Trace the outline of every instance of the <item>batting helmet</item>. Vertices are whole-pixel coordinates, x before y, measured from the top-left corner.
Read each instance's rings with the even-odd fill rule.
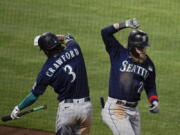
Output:
[[[50,32],[49,32],[42,34],[39,39],[38,42],[39,47],[43,50],[46,51],[50,51],[57,47],[60,43],[56,35]]]
[[[64,49],[63,48],[61,45],[61,44],[58,38],[54,33],[49,32],[42,34],[38,40],[38,44],[41,50],[42,49],[48,57],[50,57],[56,53],[60,50]]]
[[[148,36],[144,31],[140,30],[134,30],[129,34],[128,41],[128,48],[129,54],[135,56],[133,57],[139,58],[139,54],[137,53],[135,48],[143,48],[147,46],[149,46],[148,41]]]
[[[141,47],[139,48],[149,46],[148,41],[148,36],[144,31],[140,30],[134,30],[129,34],[128,41],[128,48],[135,47]]]

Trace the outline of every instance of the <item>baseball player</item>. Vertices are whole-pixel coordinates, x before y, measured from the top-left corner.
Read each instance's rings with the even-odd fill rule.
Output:
[[[156,78],[155,71],[155,67],[152,61],[146,53],[146,50],[149,45],[148,40],[148,35],[144,31],[140,30],[135,29],[135,28],[139,27],[138,21],[134,18],[121,23],[116,23],[107,27],[103,28],[101,31],[102,39],[104,42],[106,50],[110,57],[111,68],[110,68],[109,91],[109,95],[104,107],[102,110],[102,117],[103,121],[107,124],[112,131],[114,135],[140,135],[140,116],[138,111],[136,107],[138,103],[142,91],[144,88],[151,106],[150,107],[150,112],[154,113],[158,113],[159,111],[158,98],[156,89],[155,76]],[[125,28],[133,28],[134,30],[129,34],[127,48],[123,47],[123,45],[117,40],[113,34]]]
[[[75,40],[71,35],[56,35],[52,33],[48,32],[43,34],[36,37],[34,41],[34,45],[38,46],[44,52],[47,57],[47,59],[38,75],[31,92],[14,108],[10,116],[14,119],[20,118],[17,116],[20,111],[34,103],[38,98],[39,96],[43,94],[48,86],[53,87],[58,96],[57,98],[59,102],[57,113],[56,124],[56,135],[90,135],[91,118],[92,110],[92,105],[90,101],[87,75],[83,56],[80,48],[78,44]],[[65,46],[62,45],[65,44]]]

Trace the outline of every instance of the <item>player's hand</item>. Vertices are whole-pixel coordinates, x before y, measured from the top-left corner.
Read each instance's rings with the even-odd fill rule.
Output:
[[[65,44],[64,43],[65,37],[64,39],[65,35],[59,34],[57,35],[56,35],[61,44]]]
[[[152,113],[159,113],[159,103],[157,101],[153,101],[150,107],[150,110],[148,110]]]
[[[138,28],[140,26],[136,18],[131,19],[125,21],[125,26],[131,28]]]
[[[14,119],[18,119],[19,118],[18,115],[20,112],[20,110],[18,106],[15,106],[12,112],[11,113],[11,118]]]

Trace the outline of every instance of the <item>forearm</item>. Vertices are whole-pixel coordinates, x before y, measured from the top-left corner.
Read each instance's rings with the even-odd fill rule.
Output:
[[[18,108],[21,110],[33,104],[38,98],[38,96],[34,95],[32,92],[30,93],[18,104]]]
[[[121,30],[125,28],[127,28],[125,22],[120,22],[122,23],[114,23],[113,26],[117,31]]]
[[[110,48],[115,48],[115,47],[120,45],[119,41],[118,41],[114,35],[115,33],[119,31],[119,30],[124,28],[124,25],[116,23],[115,24],[108,26],[102,29],[101,32],[102,39],[106,47],[106,49],[108,52],[112,49]]]
[[[125,28],[126,28],[125,22],[120,22],[122,23],[115,23],[102,29],[101,32],[101,34],[103,41],[107,42],[109,42],[105,40],[107,40],[110,39],[108,40],[115,40],[115,37],[112,35],[119,31]],[[111,42],[113,41],[109,41]]]
[[[153,89],[149,89],[147,90],[146,88],[146,93],[149,103],[152,103],[154,101],[158,101],[158,97],[157,92],[156,90],[152,88]]]
[[[122,29],[125,28],[124,23],[115,23],[115,24],[108,26],[102,29],[101,32],[102,37],[105,37],[110,36]]]
[[[59,35],[61,34],[57,35],[56,35],[60,41],[60,43],[67,45],[68,42],[72,40],[75,40],[73,36],[69,34],[63,35]]]
[[[61,44],[65,44],[65,38],[64,40],[65,35],[59,34],[56,35],[59,40]]]

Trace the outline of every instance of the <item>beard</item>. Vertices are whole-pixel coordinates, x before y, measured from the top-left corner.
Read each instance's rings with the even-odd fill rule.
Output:
[[[146,60],[147,56],[146,54],[139,54],[139,58],[137,59],[139,59],[139,63],[142,63]]]
[[[136,57],[132,56],[132,59],[136,62],[142,64],[140,63],[144,63],[147,57],[147,55],[142,53],[138,55],[140,56],[138,57]]]

